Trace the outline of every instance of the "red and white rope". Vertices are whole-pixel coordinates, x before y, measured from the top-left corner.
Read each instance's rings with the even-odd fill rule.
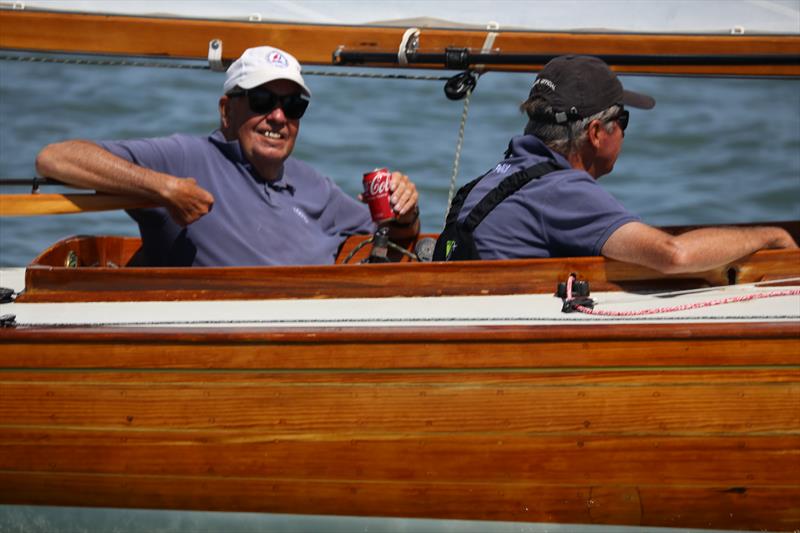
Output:
[[[776,290],[764,293],[756,293],[688,304],[631,311],[616,311],[592,309],[581,305],[574,306],[574,309],[582,313],[603,316],[615,316],[619,317],[648,315],[673,312],[696,309],[732,303],[748,301],[758,299],[785,296],[800,295],[800,289],[788,289],[784,290]],[[568,303],[572,299],[572,286],[575,276],[571,275],[567,280],[566,293],[566,299]]]

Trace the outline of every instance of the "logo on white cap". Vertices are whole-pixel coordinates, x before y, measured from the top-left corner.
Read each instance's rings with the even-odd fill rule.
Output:
[[[283,68],[287,68],[289,65],[288,59],[282,54],[278,50],[274,50],[267,55],[267,61],[272,65],[276,67]]]

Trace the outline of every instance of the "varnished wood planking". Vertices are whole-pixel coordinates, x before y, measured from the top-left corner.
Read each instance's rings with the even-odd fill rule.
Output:
[[[341,46],[351,49],[382,52],[397,50],[405,27],[382,27],[276,24],[72,14],[2,10],[0,14],[0,23],[4,28],[0,41],[1,48],[182,58],[206,58],[210,39],[222,39],[223,57],[228,60],[238,57],[246,47],[269,44],[291,51],[304,64],[331,64],[333,52]],[[784,35],[679,35],[525,32],[500,32],[493,46],[505,53],[534,53],[546,55],[577,53],[600,55],[754,55],[775,54],[796,57],[800,54],[800,37]],[[655,58],[652,65],[639,66],[613,65],[621,72],[681,73],[689,74],[800,75],[800,66],[796,62],[786,65],[691,65],[663,66]],[[420,51],[441,51],[452,46],[481,49],[486,36],[486,30],[456,30],[423,28],[420,37]],[[537,70],[541,65],[487,65],[488,70]]]
[[[224,330],[196,329],[167,331],[154,329],[98,329],[21,328],[0,330],[0,368],[83,368],[308,369],[379,369],[440,368],[449,370],[487,368],[647,367],[738,366],[797,365],[800,360],[800,324],[794,323],[749,323],[745,329],[736,324],[640,324],[600,325],[589,327],[564,326],[429,328],[278,329]]]
[[[797,396],[798,369],[748,369],[620,371],[564,368],[550,372],[380,372],[368,371],[235,372],[35,371],[7,371],[0,374],[1,409],[10,419],[0,421],[0,500],[6,503],[149,507],[541,521],[777,529],[797,518],[798,511],[788,504],[800,494],[795,473],[800,444],[791,396]],[[783,429],[767,426],[775,409],[786,409]],[[708,421],[692,412],[692,397]],[[513,413],[525,422],[506,426]],[[382,409],[396,420],[381,420]]]
[[[19,381],[14,373],[0,373],[0,425],[13,426],[22,423],[43,427],[79,427],[108,429],[206,431],[218,436],[227,431],[241,431],[255,436],[262,433],[313,434],[334,431],[343,434],[365,432],[377,434],[398,432],[412,434],[464,433],[530,434],[541,435],[571,433],[582,435],[719,435],[800,434],[800,369],[767,372],[735,370],[725,373],[717,371],[621,372],[590,383],[591,370],[551,379],[549,372],[519,375],[510,382],[486,381],[481,373],[460,374],[460,380],[436,380],[437,376],[423,373],[389,375],[368,373],[340,378],[341,373],[318,373],[308,382],[302,372],[275,382],[265,376],[240,375],[237,382],[217,380],[218,374],[204,373],[202,379],[177,372],[153,382],[147,372],[107,381],[84,374],[57,378],[42,372]]]
[[[580,484],[591,486],[647,485],[678,486],[777,487],[800,488],[796,475],[800,454],[800,436],[607,436],[573,435],[372,434],[368,432],[339,434],[335,431],[306,435],[271,433],[256,435],[231,431],[223,433],[163,431],[159,432],[21,428],[0,428],[0,471],[19,471],[193,477],[240,477],[248,479],[393,481],[440,483],[459,482],[469,483],[492,482],[501,485],[525,482],[547,485]]]
[[[635,366],[611,368],[573,367],[565,364],[563,368],[491,369],[417,369],[403,370],[357,369],[280,370],[260,369],[245,370],[187,369],[148,370],[125,369],[121,370],[101,369],[55,369],[51,368],[0,370],[0,383],[23,384],[69,383],[75,385],[122,385],[127,384],[204,386],[241,386],[264,387],[293,385],[308,386],[335,383],[352,387],[388,384],[407,384],[441,386],[452,385],[496,387],[527,387],[532,386],[556,388],[575,387],[636,387],[644,384],[686,386],[709,384],[732,386],[794,383],[799,381],[800,365],[770,367],[757,365],[727,368],[723,366],[712,368],[697,366],[644,368]]]
[[[57,501],[64,505],[78,505],[87,498],[103,506],[146,507],[154,502],[165,508],[284,512],[292,512],[300,506],[313,514],[333,514],[484,519],[571,523],[594,523],[707,528],[788,530],[800,521],[800,509],[785,504],[800,499],[799,488],[753,488],[743,492],[717,486],[699,487],[623,486],[605,490],[589,486],[557,486],[510,483],[501,487],[491,483],[416,483],[337,481],[286,482],[282,480],[246,480],[214,477],[184,478],[133,476],[96,476],[81,474],[47,474],[35,475],[0,472],[0,497],[16,503],[33,499],[37,504]]]

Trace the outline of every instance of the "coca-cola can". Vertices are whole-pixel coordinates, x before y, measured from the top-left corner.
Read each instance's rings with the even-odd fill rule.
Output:
[[[395,220],[395,214],[391,204],[391,192],[390,188],[391,174],[387,168],[379,168],[367,173],[363,174],[363,186],[364,190],[363,197],[367,201],[372,219],[377,224],[383,224]]]

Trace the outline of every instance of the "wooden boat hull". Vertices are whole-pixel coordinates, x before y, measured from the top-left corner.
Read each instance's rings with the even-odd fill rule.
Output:
[[[800,328],[797,323],[750,324],[747,328],[727,324],[528,327],[409,329],[181,331],[114,329],[107,331],[19,329],[2,331],[0,358],[0,501],[5,503],[448,518],[741,529],[788,530],[800,521],[798,465],[800,450]]]
[[[207,269],[123,267],[136,262],[137,238],[69,238],[46,251],[25,271],[26,292],[0,310],[19,314],[17,327],[0,328],[0,503],[465,519],[788,531],[800,522],[800,311],[797,297],[768,305],[761,318],[684,316],[669,320],[601,322],[559,319],[560,302],[551,293],[568,272],[577,271],[598,290],[674,284],[697,288],[798,277],[798,251],[763,251],[724,268],[691,276],[655,279],[652,271],[599,258],[353,266]],[[495,321],[417,320],[443,300],[484,309],[523,296],[523,307],[554,307],[539,320]],[[372,317],[409,315],[404,322],[312,320],[290,324],[282,310],[299,305],[312,310],[345,306]],[[249,328],[221,311],[227,298],[265,318]],[[123,305],[132,305],[153,323],[113,320]],[[214,328],[180,313],[202,307],[221,323]],[[155,312],[161,305],[177,306],[165,316],[184,327],[156,323]],[[44,318],[52,308],[76,310],[48,322]],[[356,244],[351,240],[341,252],[348,256]],[[784,225],[797,235],[796,222]]]

